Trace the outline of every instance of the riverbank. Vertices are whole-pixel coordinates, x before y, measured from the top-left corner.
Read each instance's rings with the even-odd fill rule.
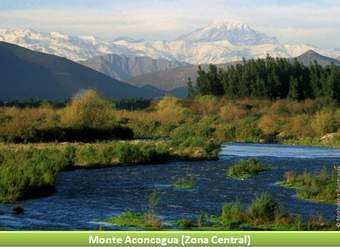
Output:
[[[115,141],[113,142],[88,144],[90,143],[52,143],[30,144],[0,144],[0,203],[12,203],[20,200],[49,195],[54,192],[55,178],[60,171],[82,168],[99,168],[119,165],[140,164],[158,164],[182,160],[212,160],[218,158],[218,146],[214,149],[206,149],[203,147],[194,147],[180,148],[167,141]]]

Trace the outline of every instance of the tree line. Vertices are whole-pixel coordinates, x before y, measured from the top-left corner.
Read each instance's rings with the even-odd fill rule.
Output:
[[[333,64],[325,66],[322,66],[315,61],[308,66],[305,66],[296,59],[292,61],[284,58],[273,58],[268,56],[264,59],[257,59],[245,60],[241,63],[236,65],[231,65],[226,69],[219,68],[215,65],[210,65],[206,72],[199,66],[196,86],[194,86],[190,78],[188,80],[188,92],[189,96],[197,95],[211,95],[220,96],[224,95],[233,98],[243,98],[250,97],[258,99],[290,99],[294,100],[315,99],[320,99],[327,102],[335,102],[340,103],[340,67]]]

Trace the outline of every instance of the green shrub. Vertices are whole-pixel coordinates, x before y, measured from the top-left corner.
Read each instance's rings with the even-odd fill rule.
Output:
[[[222,209],[222,214],[219,218],[219,223],[228,228],[240,229],[244,226],[248,227],[251,226],[256,226],[257,229],[268,230],[331,230],[335,229],[334,224],[325,220],[320,216],[311,216],[305,223],[299,215],[292,215],[283,211],[278,203],[267,193],[263,193],[256,197],[249,206],[247,210],[242,210],[239,202],[225,204]],[[214,225],[216,226],[216,221],[214,221]]]
[[[129,164],[130,163],[134,164],[141,163],[163,163],[168,161],[170,157],[169,150],[168,152],[167,148],[161,145],[143,144],[138,144],[120,143],[117,148],[117,156],[120,162]]]
[[[244,214],[241,209],[240,203],[238,202],[234,203],[230,203],[223,205],[222,212],[222,221],[225,222],[242,222],[244,219]]]
[[[249,214],[255,224],[260,224],[273,222],[275,220],[276,216],[282,213],[278,203],[267,193],[263,193],[253,201],[250,206],[248,210],[249,210]]]
[[[228,169],[227,173],[227,177],[228,176],[239,179],[247,179],[254,175],[258,174],[258,173],[269,170],[269,168],[256,159],[249,159],[247,160],[242,160],[238,161]]]
[[[176,220],[175,224],[180,227],[186,228],[190,228],[189,229],[195,226],[195,225],[191,220],[187,219],[182,219],[177,221]]]
[[[197,125],[184,124],[176,129],[171,135],[171,140],[172,146],[183,149],[188,148],[200,148],[212,156],[216,155],[215,153],[219,150],[220,144],[213,136],[214,130],[213,128],[208,128],[204,131],[200,131],[201,127]]]
[[[336,197],[337,178],[336,177],[336,170],[335,166],[330,174],[324,166],[320,171],[313,175],[306,170],[302,174],[298,175],[290,171],[286,172],[284,176],[285,180],[281,181],[281,186],[289,187],[297,189],[297,197],[302,199],[318,201],[330,203],[335,203],[337,198]]]
[[[125,226],[136,227],[144,229],[159,229],[162,227],[162,223],[156,214],[158,208],[159,200],[159,195],[158,193],[154,191],[149,195],[148,202],[148,208],[147,212],[141,213],[136,213],[129,211],[125,212],[120,215],[113,217],[108,220],[108,223],[115,224],[113,225]]]
[[[72,146],[69,145],[64,148],[65,159],[67,160],[68,166],[71,166],[75,164],[76,158],[76,148]]]
[[[84,128],[93,128],[95,129],[110,128],[114,125],[116,121],[115,116],[115,112],[112,104],[108,101],[99,96],[94,90],[87,90],[83,92],[74,96],[71,102],[64,108],[61,120],[64,126],[71,128],[81,129]]]
[[[144,214],[136,213],[129,211],[127,211],[117,216],[110,218],[107,222],[114,225],[129,227],[139,227],[143,228],[147,227],[147,225],[145,221],[145,216]]]
[[[78,149],[78,158],[81,160],[85,161],[87,165],[103,164],[99,158],[99,153],[97,149],[96,149],[92,146],[85,146]]]

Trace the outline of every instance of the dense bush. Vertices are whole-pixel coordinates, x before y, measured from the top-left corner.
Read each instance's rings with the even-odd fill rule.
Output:
[[[200,147],[205,151],[209,153],[219,149],[219,143],[214,139],[214,135],[215,129],[211,127],[208,127],[200,122],[196,123],[192,123],[184,124],[174,130],[171,134],[171,141],[173,146],[184,148],[182,149],[189,148]]]
[[[180,99],[170,96],[166,96],[157,103],[156,108],[157,113],[158,111],[159,120],[162,122],[170,122],[175,123],[183,120],[187,114],[187,110],[184,106],[183,108],[182,102]]]
[[[251,217],[252,221],[256,223],[256,224],[260,224],[272,222],[276,219],[276,217],[283,213],[282,212],[280,208],[278,203],[267,193],[263,193],[253,201],[249,208],[249,216]]]
[[[283,99],[274,101],[245,98],[236,100],[225,97],[218,97],[209,95],[192,97],[186,100],[180,100],[173,97],[167,97],[159,101],[154,102],[148,109],[141,111],[116,111],[111,103],[101,98],[92,91],[77,96],[64,108],[55,108],[47,104],[42,104],[33,108],[0,107],[0,141],[24,143],[29,142],[72,142],[76,141],[91,142],[103,140],[141,138],[146,139],[165,139],[170,138],[175,147],[181,147],[187,153],[200,149],[198,156],[208,156],[203,153],[216,151],[216,144],[227,141],[262,143],[279,142],[335,146],[340,145],[340,135],[335,133],[340,132],[340,111],[335,104],[321,104],[316,100],[295,101]]]
[[[1,108],[0,113],[0,141],[21,143],[26,142],[55,142],[53,141],[63,142],[67,141],[72,142],[76,141],[91,142],[98,140],[125,139],[132,139],[134,136],[133,132],[129,127],[118,124],[115,115],[115,111],[111,103],[101,98],[94,91],[90,90],[75,96],[71,102],[63,109],[54,108],[47,104],[43,104],[35,108]]]
[[[238,161],[230,167],[229,168],[227,172],[227,175],[234,178],[241,179],[247,179],[254,175],[255,175],[261,172],[269,170],[267,166],[263,164],[259,161],[255,159],[250,159],[246,160],[242,160]]]
[[[222,223],[223,221],[226,222],[230,221],[233,222],[240,222],[244,221],[245,217],[244,213],[242,212],[241,207],[239,202],[234,202],[236,203],[230,203],[223,205],[221,219],[222,217]]]
[[[334,224],[326,221],[320,216],[311,216],[304,222],[301,217],[297,215],[292,215],[284,211],[282,207],[274,200],[270,194],[266,193],[262,193],[253,200],[247,208],[242,209],[239,202],[225,204],[222,209],[222,213],[220,219],[220,223],[230,228],[234,226],[234,229],[242,229],[242,225],[244,227],[255,226],[257,229],[272,230],[331,230],[335,229]]]
[[[125,163],[162,163],[167,162],[170,158],[169,151],[167,147],[161,144],[157,145],[147,144],[135,144],[123,143],[119,143],[117,147],[116,152],[118,158],[120,162]]]
[[[69,104],[64,108],[61,119],[63,124],[67,127],[76,128],[98,129],[105,128],[103,129],[111,128],[116,122],[114,109],[112,104],[99,96],[95,91],[91,90],[87,90],[75,96]]]

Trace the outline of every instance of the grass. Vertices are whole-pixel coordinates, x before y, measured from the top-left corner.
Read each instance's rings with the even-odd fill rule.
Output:
[[[136,213],[129,211],[127,212],[125,212],[117,216],[113,217],[108,220],[107,219],[107,223],[111,223],[109,224],[125,227],[133,227],[145,229],[147,228],[151,228],[153,226],[152,225],[147,223],[146,215],[141,213]]]
[[[296,194],[297,198],[317,202],[329,203],[333,204],[336,203],[337,198],[336,193],[337,182],[336,167],[333,167],[331,172],[328,172],[327,168],[323,167],[322,169],[314,174],[311,173],[306,170],[301,174],[296,174],[291,171],[286,172],[284,176],[284,180],[280,182],[280,185],[287,188],[291,188],[296,190]]]
[[[128,211],[123,213],[119,215],[106,220],[106,222],[111,224],[123,227],[133,227],[141,229],[150,230],[158,230],[164,227],[160,219],[156,215],[158,207],[159,201],[159,194],[155,191],[149,194],[148,201],[148,210],[145,212],[139,213]]]
[[[191,176],[190,178],[182,178],[178,179],[172,183],[173,188],[178,189],[193,189],[195,187],[196,181],[197,180],[195,176]]]
[[[246,160],[242,160],[238,161],[235,163],[230,167],[229,168],[227,172],[227,176],[237,179],[238,179],[242,180],[251,178],[253,176],[258,174],[258,173],[270,170],[267,166],[263,164],[259,161],[255,159],[250,159]]]

